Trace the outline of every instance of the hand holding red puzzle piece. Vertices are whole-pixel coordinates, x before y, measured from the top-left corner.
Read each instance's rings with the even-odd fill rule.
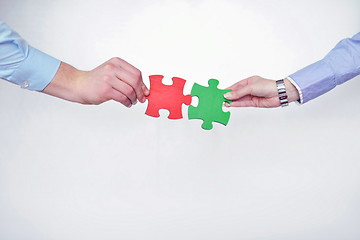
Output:
[[[148,106],[145,114],[154,117],[159,117],[159,109],[166,109],[170,112],[168,118],[171,119],[179,119],[183,118],[182,111],[182,104],[189,105],[188,116],[189,119],[201,119],[204,121],[201,128],[208,130],[213,129],[212,122],[217,122],[226,126],[230,117],[230,112],[223,112],[222,107],[224,102],[232,102],[224,98],[224,94],[232,90],[223,90],[217,88],[219,81],[215,79],[209,79],[209,87],[205,87],[195,83],[192,88],[191,95],[184,95],[183,91],[186,81],[184,78],[172,77],[173,83],[172,85],[166,85],[162,83],[164,76],[160,75],[150,75],[150,93],[147,98],[148,100]],[[199,98],[199,103],[197,107],[190,105],[192,100],[192,96],[195,96]]]

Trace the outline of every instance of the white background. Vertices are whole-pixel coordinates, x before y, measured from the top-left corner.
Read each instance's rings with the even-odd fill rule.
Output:
[[[0,239],[55,240],[109,239],[204,240],[289,240],[351,240],[360,239],[360,147],[359,143],[360,131],[360,78],[357,77],[323,96],[304,105],[276,109],[232,108],[228,127],[216,123],[212,131],[201,130],[201,120],[167,120],[167,111],[161,111],[161,119],[152,118],[144,114],[147,104],[138,104],[130,110],[113,101],[99,106],[84,106],[22,89],[5,81],[0,81]],[[114,56],[123,58],[142,70],[146,84],[148,74],[164,74],[168,84],[173,76],[182,77],[188,81],[184,91],[189,94],[193,82],[206,85],[209,78],[219,78],[221,89],[254,74],[273,79],[280,79],[323,57],[341,39],[355,34],[360,30],[359,0],[287,1],[234,0],[218,1],[143,1],[17,0],[0,0],[0,18],[23,36],[31,45],[80,69],[89,70]],[[188,109],[184,106],[183,110],[185,117]]]

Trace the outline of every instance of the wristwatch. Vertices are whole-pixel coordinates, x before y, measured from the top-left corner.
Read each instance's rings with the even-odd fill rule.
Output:
[[[277,88],[278,92],[279,99],[281,107],[284,107],[289,105],[288,98],[286,91],[284,80],[285,79],[280,79],[282,80],[277,80],[276,83]]]

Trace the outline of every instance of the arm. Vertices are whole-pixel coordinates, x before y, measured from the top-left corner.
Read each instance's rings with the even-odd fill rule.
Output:
[[[291,75],[285,79],[286,90],[289,98],[289,102],[296,101],[304,103],[321,95],[331,90],[336,86],[345,82],[360,74],[360,32],[351,38],[345,39],[339,42],[323,59],[304,68]],[[243,107],[278,107],[280,104],[277,95],[277,91],[275,81],[255,76],[241,81],[229,87],[234,91],[224,96],[230,100],[234,101],[230,104],[226,104],[226,106]]]
[[[108,61],[96,68],[90,71],[81,71],[46,54],[32,47],[15,32],[10,29],[7,25],[0,21],[0,77],[8,81],[30,90],[41,91],[47,94],[67,100],[84,104],[99,104],[109,100],[115,100],[129,107],[138,101],[145,102],[145,96],[149,94],[148,90],[142,80],[141,72],[137,69],[125,61],[119,58],[114,58]]]

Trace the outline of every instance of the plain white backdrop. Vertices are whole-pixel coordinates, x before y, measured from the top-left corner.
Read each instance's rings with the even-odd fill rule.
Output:
[[[220,239],[235,240],[360,240],[360,150],[359,146],[360,128],[360,78],[357,77],[325,95],[302,106],[292,104],[287,108],[269,109],[233,108],[228,126],[216,124],[210,132],[201,129],[201,120],[168,120],[166,110],[158,120],[144,114],[147,104],[138,104],[130,110],[113,101],[99,106],[84,106],[22,89],[5,81],[0,82],[0,240],[59,240],[86,239],[123,240],[216,240]],[[80,69],[89,70],[114,56],[123,58],[142,70],[145,81],[148,85],[148,75],[161,74],[166,76],[166,84],[174,76],[185,78],[187,82],[184,92],[189,93],[193,82],[205,85],[210,78],[220,79],[220,88],[224,88],[246,77],[258,75],[273,79],[280,79],[323,57],[340,39],[353,36],[360,28],[360,2],[356,0],[314,0],[291,1],[282,0],[168,1],[66,0],[56,1],[34,0],[0,0],[0,18],[23,36],[31,45]],[[186,117],[187,106],[182,109]]]

